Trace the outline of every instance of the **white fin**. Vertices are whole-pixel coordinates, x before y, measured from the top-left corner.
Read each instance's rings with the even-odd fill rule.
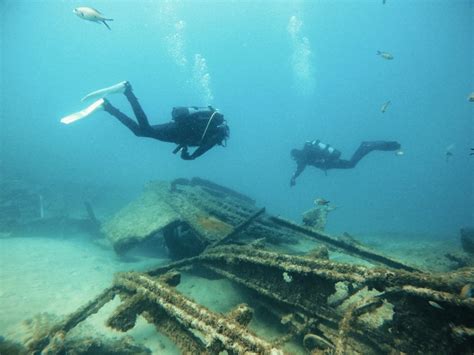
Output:
[[[125,89],[127,81],[123,81],[119,83],[112,86],[97,90],[90,93],[81,99],[81,101],[84,101],[89,99],[93,99],[102,98],[110,94],[119,93],[123,93]]]
[[[89,116],[93,113],[99,110],[103,109],[104,100],[101,98],[89,106],[85,109],[67,116],[62,118],[60,122],[64,124],[69,124],[81,119],[85,118]]]

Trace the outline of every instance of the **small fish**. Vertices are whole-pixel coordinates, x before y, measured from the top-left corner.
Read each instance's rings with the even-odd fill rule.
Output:
[[[446,161],[450,161],[448,160],[454,155],[452,151],[453,147],[454,149],[454,144],[449,145],[446,149],[445,155],[446,157]]]
[[[89,7],[78,7],[73,10],[73,11],[77,16],[85,20],[100,23],[98,22],[102,22],[110,31],[110,28],[106,21],[113,21],[113,19],[103,17],[101,13],[97,10]]]
[[[319,206],[326,205],[327,205],[331,202],[323,198],[318,198],[314,200],[314,203],[317,205],[321,205]]]
[[[399,156],[403,156],[405,154],[403,150],[397,150],[395,153],[395,155]]]
[[[450,161],[449,160],[453,155],[454,154],[450,151],[446,151],[446,161]]]
[[[378,55],[387,60],[392,60],[394,59],[393,55],[387,52],[377,51],[377,55]]]
[[[461,289],[460,296],[460,297],[465,299],[469,298],[473,298],[474,296],[474,288],[471,284],[467,284]]]
[[[470,155],[474,155],[474,148],[471,148],[471,151]]]
[[[383,0],[382,3],[383,4],[385,5],[386,4],[386,0]]]
[[[472,92],[468,97],[468,101],[470,102],[474,102],[474,92]]]
[[[428,301],[428,302],[431,306],[440,310],[444,310],[444,308],[437,303],[433,301]]]
[[[382,113],[385,113],[388,108],[388,107],[391,103],[390,99],[389,101],[386,102],[382,105],[381,110]]]

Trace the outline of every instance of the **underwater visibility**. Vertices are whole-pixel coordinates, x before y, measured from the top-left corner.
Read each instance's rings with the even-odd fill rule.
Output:
[[[136,0],[42,0],[0,0],[0,355],[18,354],[474,354],[474,0]]]

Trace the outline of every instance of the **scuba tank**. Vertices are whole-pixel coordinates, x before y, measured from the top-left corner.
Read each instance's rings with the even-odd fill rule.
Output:
[[[339,159],[341,155],[341,152],[328,144],[324,143],[319,140],[315,140],[317,141],[312,141],[311,144],[322,156],[324,160],[329,160],[327,161],[335,160]]]
[[[190,106],[192,107],[173,107],[172,114],[172,119],[176,121],[180,121],[187,118],[194,117],[200,117],[207,118],[211,116],[216,110],[212,106],[202,107]]]

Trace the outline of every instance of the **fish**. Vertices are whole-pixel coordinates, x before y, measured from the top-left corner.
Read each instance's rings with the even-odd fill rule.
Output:
[[[390,99],[389,101],[386,102],[382,105],[381,110],[382,113],[385,113],[388,108],[388,107],[391,103]]]
[[[437,303],[433,301],[428,301],[428,302],[431,306],[440,310],[444,310],[444,308]]]
[[[449,145],[446,149],[445,155],[446,157],[446,161],[447,161],[454,155],[452,151],[453,147],[454,149],[454,144]]]
[[[454,156],[452,155],[454,154],[450,151],[446,151],[446,161],[449,161],[450,157]]]
[[[379,51],[377,51],[377,55],[378,55],[387,60],[393,60],[394,58],[395,57],[391,54],[387,52]]]
[[[403,150],[397,150],[395,153],[395,155],[399,156],[403,156],[405,154]]]
[[[105,18],[99,11],[93,8],[89,7],[78,7],[73,10],[73,11],[77,16],[85,20],[86,20],[98,23],[101,22],[110,30],[112,29],[109,26],[106,21],[113,21],[113,19],[109,18]]]
[[[331,202],[323,198],[316,198],[314,201],[315,204],[318,205],[322,206],[323,205],[327,205]]]
[[[470,102],[474,102],[474,92],[472,92],[468,97],[468,101]]]

